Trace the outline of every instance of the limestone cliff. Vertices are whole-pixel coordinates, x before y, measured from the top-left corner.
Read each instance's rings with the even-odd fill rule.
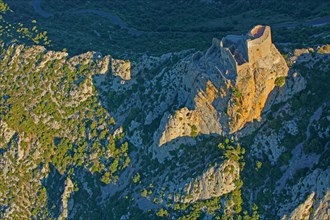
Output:
[[[245,67],[238,72],[235,85],[231,99],[228,105],[228,114],[231,120],[230,125],[230,133],[236,132],[236,131],[241,129],[247,122],[251,122],[255,119],[259,120],[263,109],[267,100],[268,96],[275,86],[275,80],[280,77],[286,77],[288,70],[284,59],[275,47],[274,45],[271,45],[269,54],[262,59],[260,59],[251,65]]]
[[[179,136],[190,136],[194,137],[201,133],[206,134],[217,133],[221,133],[221,125],[215,108],[212,104],[216,97],[218,92],[212,82],[208,81],[206,85],[206,91],[200,91],[196,94],[195,99],[195,110],[190,110],[186,107],[183,108],[176,111],[174,115],[170,115],[163,133],[159,142],[160,146],[164,144],[169,140],[173,140]]]
[[[158,57],[143,56],[137,61],[116,60],[109,55],[104,57],[94,51],[69,58],[67,53],[50,51],[41,46],[7,45],[2,47],[0,79],[1,101],[0,110],[0,175],[3,180],[0,189],[0,218],[50,218],[63,219],[95,217],[101,219],[112,211],[117,211],[113,218],[124,219],[132,217],[144,219],[156,214],[176,219],[188,214],[187,219],[203,217],[241,215],[247,213],[257,219],[258,207],[262,219],[329,219],[329,159],[330,111],[328,89],[329,55],[310,53],[311,49],[294,51],[294,57],[288,56],[287,62],[294,64],[287,78],[288,68],[284,59],[271,42],[270,27],[258,26],[245,36],[230,35],[220,40],[214,39],[211,47],[205,52],[190,50],[168,54]],[[146,218],[136,215],[143,212],[148,213]],[[243,147],[235,148],[234,143],[241,143]]]
[[[292,220],[301,219],[329,219],[330,215],[329,214],[330,209],[328,204],[330,200],[329,181],[330,183],[330,169],[323,170],[317,169],[315,171],[305,177],[296,185],[295,185],[288,190],[290,200],[278,208],[280,214],[284,212],[290,214],[284,214],[282,218],[283,220],[288,219]],[[311,192],[305,197],[306,192]]]
[[[210,199],[214,197],[219,197],[232,191],[236,188],[235,181],[239,179],[239,175],[240,169],[238,163],[231,161],[224,161],[220,166],[212,167],[205,172],[202,176],[198,177],[190,182],[186,188],[186,196],[183,202],[187,203],[194,202],[199,200],[203,200]]]
[[[249,122],[259,120],[269,95],[276,85],[275,81],[279,78],[285,78],[288,72],[288,68],[285,60],[280,53],[272,43],[270,27],[257,26],[246,35],[242,36],[230,35],[220,40],[214,39],[211,47],[204,53],[198,52],[182,60],[168,71],[161,73],[163,78],[168,77],[172,80],[162,80],[162,85],[167,91],[169,100],[161,101],[158,106],[164,109],[169,108],[174,101],[182,108],[176,108],[173,113],[169,112],[164,112],[160,125],[153,138],[156,154],[160,158],[167,154],[162,150],[156,148],[167,145],[172,149],[174,145],[185,143],[193,143],[191,137],[195,137],[201,134],[220,134],[225,135],[234,133],[240,130]],[[172,90],[171,87],[177,88]]]
[[[121,60],[113,59],[111,61],[111,67],[112,73],[114,76],[118,76],[123,80],[130,80],[131,78],[130,72],[131,66],[131,65],[130,61],[125,60]]]

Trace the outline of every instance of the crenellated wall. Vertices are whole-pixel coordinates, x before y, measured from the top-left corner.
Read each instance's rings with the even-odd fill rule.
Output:
[[[214,43],[220,49],[222,58],[223,60],[227,60],[226,64],[227,64],[226,68],[233,70],[237,73],[240,70],[245,68],[249,65],[255,63],[259,59],[266,57],[270,53],[271,49],[272,42],[271,37],[271,31],[269,26],[264,26],[258,25],[251,30],[246,36],[242,37],[240,36],[241,40],[236,42],[240,47],[240,49],[236,49],[237,53],[242,54],[247,54],[247,60],[243,61],[239,61],[235,56],[230,50],[228,45],[224,45],[224,41],[228,42],[228,37]],[[235,37],[234,34],[231,38]]]

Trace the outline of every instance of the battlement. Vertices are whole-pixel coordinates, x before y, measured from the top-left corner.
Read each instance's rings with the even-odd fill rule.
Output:
[[[267,56],[270,52],[271,47],[272,43],[271,38],[271,31],[269,26],[264,26],[258,25],[251,30],[247,35],[229,35],[223,38],[220,42],[220,47],[222,56],[227,59],[234,68],[236,72],[246,64],[253,64],[257,60]]]

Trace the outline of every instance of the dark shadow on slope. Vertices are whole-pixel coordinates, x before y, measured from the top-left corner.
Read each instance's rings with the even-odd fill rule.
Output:
[[[68,217],[74,219],[81,219],[79,218],[85,219],[89,218],[90,219],[108,219],[111,215],[111,208],[109,213],[104,213],[107,209],[103,207],[99,207],[98,204],[97,198],[100,194],[99,184],[103,184],[99,180],[101,175],[97,174],[93,174],[88,170],[84,168],[80,167],[75,169],[74,173],[71,177],[73,182],[76,184],[79,190],[73,193],[70,198],[73,202],[71,209],[69,211]]]
[[[134,120],[141,125],[143,145],[146,146],[151,144],[154,133],[159,127],[161,121],[165,114],[173,115],[176,111],[186,107],[191,110],[194,110],[196,106],[195,99],[199,92],[205,94],[208,82],[212,82],[216,88],[220,88],[224,83],[215,66],[222,66],[219,60],[220,52],[216,47],[211,47],[214,49],[207,52],[188,53],[181,55],[173,55],[149,69],[144,69],[136,73],[134,67],[131,72],[135,72],[131,81],[127,81],[121,86],[120,91],[108,88],[120,77],[115,77],[110,73],[103,75],[93,75],[94,81],[103,83],[94,83],[98,92],[98,98],[100,103],[114,116],[116,123],[115,129],[122,125],[129,136],[135,131],[130,131],[129,128]],[[183,72],[177,73],[175,67],[176,64],[185,65]],[[167,81],[162,78],[174,80],[171,82]],[[227,126],[223,124],[223,129]]]
[[[73,202],[70,208],[68,219],[96,219],[113,220],[120,219],[124,215],[130,212],[130,219],[150,219],[147,214],[143,212],[135,207],[135,201],[128,199],[123,198],[121,195],[122,192],[119,192],[110,197],[105,200],[102,199],[102,187],[105,185],[99,181],[100,177],[99,174],[93,174],[88,170],[84,168],[77,168],[71,177],[73,182],[76,184],[79,190],[73,193],[70,199]]]
[[[204,1],[165,1],[155,0],[151,1],[143,0],[136,1],[130,0],[122,1],[118,0],[108,1],[93,1],[77,0],[73,1],[59,0],[55,1],[43,0],[26,1],[22,0],[11,1],[7,0],[8,4],[20,15],[15,19],[19,21],[30,21],[36,18],[53,39],[55,49],[67,48],[77,54],[93,49],[106,53],[115,52],[121,56],[125,53],[143,53],[147,52],[159,54],[195,47],[206,48],[210,39],[215,36],[231,34],[238,30],[246,30],[262,20],[266,24],[273,24],[281,28],[296,26],[297,24],[314,25],[329,23],[329,17],[324,17],[318,21],[302,22],[309,17],[318,17],[328,15],[329,7],[324,0],[311,1],[293,1],[275,0],[267,1],[262,4],[258,1],[249,2],[243,0],[227,1],[223,4],[213,3],[209,4]],[[143,33],[140,37],[131,36],[126,29],[122,30],[123,24],[113,19],[119,17],[129,29],[136,29]],[[92,13],[74,13],[80,10],[94,11]],[[287,21],[294,21],[293,24]]]
[[[62,211],[62,198],[61,198],[64,191],[65,185],[65,181],[66,177],[65,175],[61,175],[55,167],[50,163],[49,164],[50,172],[46,178],[42,180],[42,183],[46,189],[47,197],[47,207],[49,211],[52,218],[58,218],[60,215]]]
[[[196,145],[192,146],[188,144],[182,144],[170,152],[170,157],[167,158],[163,163],[159,163],[157,159],[153,159],[150,155],[145,154],[142,158],[142,170],[146,170],[150,173],[157,173],[157,175],[153,175],[150,179],[150,183],[158,185],[168,176],[168,181],[173,182],[179,183],[190,178],[194,178],[199,176],[203,174],[210,166],[216,164],[214,163],[220,164],[223,162],[224,158],[223,159],[224,152],[218,148],[218,143],[224,143],[226,138],[218,135],[219,134],[205,135],[200,134],[195,138],[196,142]],[[184,141],[188,138],[193,139],[192,137],[179,137],[169,142],[163,147],[165,148],[171,145],[177,144],[177,142]]]

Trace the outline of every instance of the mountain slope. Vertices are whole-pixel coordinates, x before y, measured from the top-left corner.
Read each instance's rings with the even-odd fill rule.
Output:
[[[0,190],[0,218],[139,219],[173,218],[178,219],[214,219],[218,218],[251,219],[327,219],[329,207],[329,125],[330,101],[328,72],[330,67],[328,47],[289,51],[286,61],[271,41],[271,33],[268,27],[258,26],[245,35],[236,36],[230,35],[221,40],[214,39],[210,48],[206,51],[188,50],[155,57],[144,55],[136,61],[120,60],[91,51],[71,58],[66,52],[47,51],[43,46],[28,46],[21,44],[2,44],[0,70],[0,174],[3,180]]]

